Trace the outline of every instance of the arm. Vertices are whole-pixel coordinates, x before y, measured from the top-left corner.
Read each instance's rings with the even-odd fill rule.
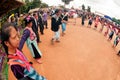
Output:
[[[56,25],[58,25],[58,26],[62,24],[62,20],[59,16],[58,22],[57,20]]]
[[[25,42],[30,35],[30,31],[26,29],[25,31],[24,29],[23,35],[20,41],[19,48],[19,50],[22,50],[23,47]]]
[[[55,18],[51,18],[51,29],[53,30],[56,25],[56,21]]]
[[[63,20],[62,21],[62,22],[67,23],[68,21],[68,16],[65,16]]]
[[[25,68],[19,65],[11,65],[11,69],[14,75],[17,79],[23,78],[24,76],[24,70]]]
[[[22,67],[26,68],[26,65],[23,64],[19,62],[14,62],[14,60],[19,60],[17,59],[10,59],[7,63],[10,65],[20,65]]]

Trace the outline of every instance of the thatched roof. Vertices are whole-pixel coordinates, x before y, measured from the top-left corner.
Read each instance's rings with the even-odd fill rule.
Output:
[[[38,9],[40,8],[37,8],[29,10],[28,14],[29,13],[32,13],[40,10]]]
[[[7,13],[7,12],[11,10],[19,7],[23,5],[24,3],[19,0],[0,0],[0,16],[2,16],[2,15]]]

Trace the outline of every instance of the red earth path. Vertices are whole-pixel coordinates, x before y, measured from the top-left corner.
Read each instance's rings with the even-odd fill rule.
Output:
[[[49,80],[120,80],[120,57],[116,55],[117,51],[116,50],[112,48],[112,43],[108,42],[106,37],[103,36],[103,33],[101,33],[97,30],[93,30],[93,28],[88,28],[86,27],[87,23],[87,21],[84,27],[80,25],[81,21],[78,17],[76,25],[73,24],[73,19],[70,19],[68,24],[67,27],[66,35],[65,36],[61,36],[60,41],[60,43],[55,42],[54,45],[52,45],[50,40],[51,40],[53,33],[50,29],[50,20],[48,20],[49,22],[49,29],[45,29],[44,32],[46,34],[40,36],[42,43],[39,44],[39,47],[41,51],[43,54],[42,61],[44,62],[41,64],[39,64],[32,58],[30,53],[26,45],[24,47],[23,51],[29,60],[33,62],[33,66],[40,74],[44,76]],[[13,75],[9,68],[9,80],[16,80]]]

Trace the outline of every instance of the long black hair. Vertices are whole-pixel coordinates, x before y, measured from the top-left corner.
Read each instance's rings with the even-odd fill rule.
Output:
[[[33,21],[32,17],[28,16],[24,19],[25,23],[25,27],[26,26]]]
[[[5,43],[5,41],[9,41],[11,29],[11,27],[15,28],[16,31],[18,31],[16,27],[17,26],[13,26],[15,25],[11,23],[7,23],[3,24],[3,25],[1,29],[1,35],[0,33],[1,37],[2,44],[4,48],[7,55],[8,55],[8,48]]]

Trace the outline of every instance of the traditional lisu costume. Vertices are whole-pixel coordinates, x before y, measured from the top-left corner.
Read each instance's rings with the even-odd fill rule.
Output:
[[[28,61],[21,51],[17,49],[16,52],[17,53],[12,54],[8,54],[8,61],[9,59],[8,64],[9,64],[14,75],[17,79],[18,80],[45,80],[47,79],[37,73],[35,70]]]
[[[21,51],[26,40],[26,42],[27,46],[31,52],[33,57],[36,59],[37,59],[41,58],[42,54],[39,48],[38,47],[37,43],[36,39],[37,41],[35,33],[33,32],[32,28],[26,27],[24,30],[23,35],[20,42],[19,48]]]

